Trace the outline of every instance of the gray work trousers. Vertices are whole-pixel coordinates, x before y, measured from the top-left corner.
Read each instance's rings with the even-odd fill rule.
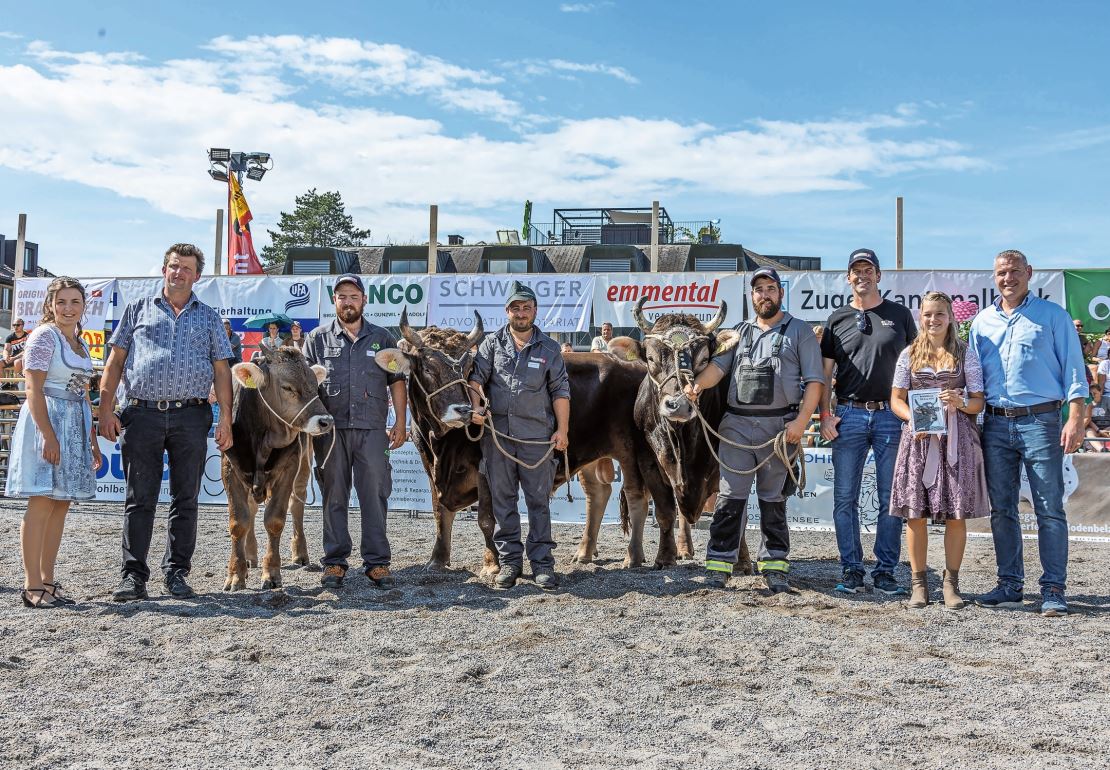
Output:
[[[556,545],[551,532],[549,503],[558,462],[555,453],[546,461],[533,470],[528,470],[501,454],[488,431],[482,437],[482,459],[480,469],[489,484],[495,525],[493,539],[502,564],[514,564],[522,567],[525,548],[521,540],[520,515],[518,509],[518,490],[523,491],[528,514],[529,529],[526,552],[533,569],[554,567],[552,552]],[[530,465],[538,461],[548,450],[548,445],[523,444],[500,438],[501,446],[510,454]]]
[[[347,557],[351,554],[352,544],[348,524],[349,507],[352,482],[357,493],[361,514],[361,554],[364,568],[389,565],[391,558],[390,548],[386,533],[386,516],[389,497],[392,491],[391,467],[389,462],[387,432],[383,429],[337,429],[333,449],[331,433],[313,438],[316,466],[316,476],[323,498],[323,565],[337,565],[347,569]],[[328,455],[330,448],[331,452],[323,469],[319,468]]]
[[[760,511],[761,542],[757,558],[759,564],[786,562],[789,552],[789,537],[783,492],[783,486],[787,478],[787,467],[777,458],[772,458],[754,474]],[[750,470],[774,453],[772,445],[758,450],[739,449],[722,441],[720,445],[721,468],[719,490],[719,498],[747,501],[751,491],[753,474]],[[731,441],[751,446],[762,444],[777,435],[795,415],[767,417],[726,414],[721,424],[720,433]],[[723,464],[742,471],[749,472],[737,473],[724,469]],[[746,513],[741,526],[746,528]]]

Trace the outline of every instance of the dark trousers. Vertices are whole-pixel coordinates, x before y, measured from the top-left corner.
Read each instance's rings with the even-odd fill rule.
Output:
[[[352,484],[357,492],[361,516],[361,534],[360,551],[364,568],[389,565],[391,560],[390,546],[386,533],[386,519],[389,497],[392,491],[391,468],[388,453],[388,438],[385,429],[337,429],[333,446],[331,433],[313,438],[316,463],[316,473],[323,500],[323,565],[337,565],[347,569],[352,546],[348,523],[350,496]],[[322,471],[319,466],[328,458]]]
[[[558,462],[554,454],[534,469],[527,469],[502,454],[495,446],[490,433],[483,434],[480,472],[486,476],[490,488],[495,525],[493,538],[501,563],[522,566],[525,553],[534,570],[554,567],[552,551],[556,546],[551,530],[549,502]],[[548,450],[547,446],[536,444],[525,444],[500,438],[502,448],[509,453],[528,465],[536,463]],[[521,525],[518,507],[518,494],[523,491],[528,514],[529,531],[526,544],[521,542]]]
[[[121,417],[122,432],[119,439],[126,482],[121,573],[133,574],[145,581],[151,576],[147,558],[152,536],[154,519],[165,468],[162,453],[168,453],[170,503],[166,549],[162,563],[163,574],[178,570],[189,573],[196,542],[197,502],[207,454],[207,439],[213,418],[211,407],[207,403],[165,411],[137,406],[127,406]]]
[[[747,524],[747,500],[718,496],[710,528],[710,538],[708,543],[705,563],[708,570],[731,573],[739,558],[740,543]]]

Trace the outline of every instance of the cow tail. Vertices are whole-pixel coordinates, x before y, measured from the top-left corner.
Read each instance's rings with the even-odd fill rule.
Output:
[[[620,522],[622,531],[625,536],[629,536],[631,529],[630,517],[628,503],[624,489],[622,488],[619,493],[619,502]]]

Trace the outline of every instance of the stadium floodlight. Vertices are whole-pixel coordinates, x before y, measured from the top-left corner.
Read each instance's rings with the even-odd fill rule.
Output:
[[[261,181],[267,169],[259,166],[252,166],[247,169],[246,174],[247,178],[254,181]]]
[[[216,181],[225,183],[228,182],[228,174],[223,170],[213,167],[208,170],[209,175]]]
[[[251,161],[255,161],[263,165],[269,162],[271,154],[263,152],[252,152],[247,155],[247,159]]]
[[[208,157],[211,162],[229,162],[231,159],[231,150],[227,148],[210,148],[208,151]]]

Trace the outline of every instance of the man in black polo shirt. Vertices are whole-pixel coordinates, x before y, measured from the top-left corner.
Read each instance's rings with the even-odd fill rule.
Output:
[[[907,593],[893,578],[900,554],[902,519],[889,516],[888,507],[902,424],[888,406],[897,358],[918,334],[911,312],[902,305],[883,299],[879,287],[881,272],[876,254],[870,249],[859,249],[850,254],[847,278],[853,296],[850,304],[831,313],[821,343],[826,383],[821,410],[821,434],[831,444],[834,475],[834,521],[843,576],[835,590],[848,593],[865,591],[858,499],[868,450],[874,450],[879,513],[874,550],[877,563],[871,573],[875,589],[891,596]],[[829,409],[834,373],[837,402],[835,413]]]

